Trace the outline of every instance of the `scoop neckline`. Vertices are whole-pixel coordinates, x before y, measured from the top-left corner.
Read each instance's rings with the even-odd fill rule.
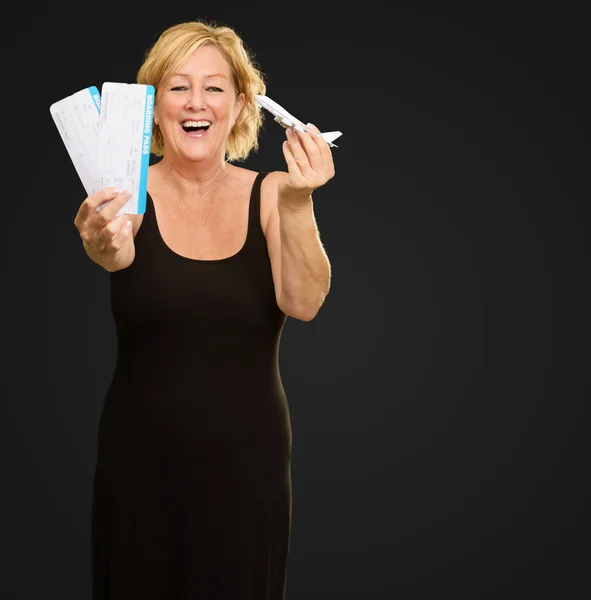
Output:
[[[177,258],[187,262],[195,263],[214,264],[227,262],[240,256],[244,251],[251,235],[251,228],[250,224],[251,218],[251,209],[254,191],[254,187],[260,174],[260,172],[255,178],[249,199],[249,204],[247,212],[247,231],[246,238],[241,248],[235,254],[219,259],[196,259],[182,255],[170,248],[163,238],[158,222],[154,202],[149,192],[145,192],[151,205],[151,217],[154,221],[160,242],[168,252]]]

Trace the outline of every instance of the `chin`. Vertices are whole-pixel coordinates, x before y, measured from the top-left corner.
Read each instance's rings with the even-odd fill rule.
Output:
[[[205,151],[198,152],[193,152],[184,154],[184,158],[192,162],[201,162],[211,160],[215,157],[214,153]]]

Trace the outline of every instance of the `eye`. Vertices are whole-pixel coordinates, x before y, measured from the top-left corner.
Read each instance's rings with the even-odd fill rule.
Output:
[[[185,90],[187,89],[186,86],[178,86],[171,88],[171,91]]]
[[[223,92],[223,90],[221,88],[213,86],[210,86],[206,89],[208,90],[212,90],[218,92]]]

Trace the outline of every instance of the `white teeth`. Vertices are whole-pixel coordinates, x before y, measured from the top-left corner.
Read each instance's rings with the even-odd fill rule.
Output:
[[[186,120],[181,123],[182,126],[187,127],[195,127],[210,126],[211,124],[212,123],[206,120],[202,120],[196,121]]]

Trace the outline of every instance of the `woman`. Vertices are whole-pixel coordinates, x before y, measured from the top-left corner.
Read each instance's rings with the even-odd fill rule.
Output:
[[[318,236],[311,193],[335,175],[330,148],[321,137],[288,130],[283,149],[287,170],[263,174],[233,165],[255,149],[262,118],[253,96],[265,93],[264,81],[235,31],[194,21],[174,26],[165,31],[151,48],[136,81],[156,87],[152,151],[163,158],[149,169],[146,213],[115,216],[130,196],[107,188],[84,200],[74,221],[89,257],[110,272],[111,302],[118,342],[117,363],[100,418],[92,513],[93,600],[282,600],[285,594],[291,520],[291,430],[289,410],[278,367],[279,342],[286,315],[309,322],[316,315],[330,288],[330,266]]]

